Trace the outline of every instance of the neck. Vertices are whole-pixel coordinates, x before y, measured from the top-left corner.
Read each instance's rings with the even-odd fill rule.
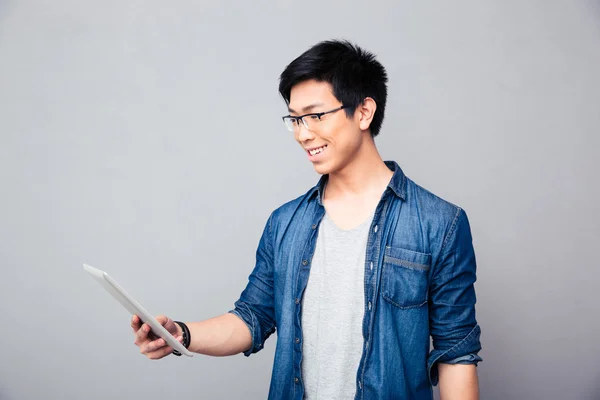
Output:
[[[326,192],[326,197],[344,197],[348,196],[357,197],[375,195],[380,196],[391,179],[393,172],[386,166],[377,149],[373,139],[369,133],[367,133],[368,137],[365,138],[359,150],[348,164],[339,170],[329,174]]]

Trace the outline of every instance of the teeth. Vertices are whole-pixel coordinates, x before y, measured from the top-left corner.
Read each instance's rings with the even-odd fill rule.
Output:
[[[314,156],[315,155],[320,153],[324,150],[326,146],[325,146],[309,151],[310,154]]]

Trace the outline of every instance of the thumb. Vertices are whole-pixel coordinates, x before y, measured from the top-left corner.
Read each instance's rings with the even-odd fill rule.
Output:
[[[161,325],[166,326],[166,325],[170,320],[169,318],[163,315],[158,315],[160,316],[156,316],[155,318]]]

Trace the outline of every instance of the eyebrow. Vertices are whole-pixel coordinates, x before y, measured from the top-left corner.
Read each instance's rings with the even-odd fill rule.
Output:
[[[316,103],[309,105],[301,109],[302,112],[308,112],[314,110],[314,108],[320,107],[324,105],[323,103]],[[296,111],[288,107],[288,111],[291,113],[297,113]]]

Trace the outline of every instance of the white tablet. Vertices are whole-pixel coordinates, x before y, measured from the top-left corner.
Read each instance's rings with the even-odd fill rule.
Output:
[[[174,349],[187,356],[193,357],[193,353],[188,350],[133,298],[114,281],[106,272],[83,263],[84,269],[93,276],[96,281],[100,283],[103,288],[107,291],[127,310],[133,315],[137,315],[142,321],[150,326],[153,333],[164,339],[166,343]]]

